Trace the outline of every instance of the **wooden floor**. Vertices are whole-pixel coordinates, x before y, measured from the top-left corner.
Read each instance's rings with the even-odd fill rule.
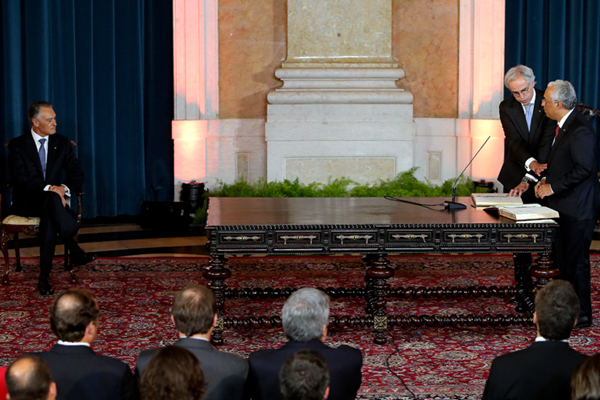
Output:
[[[99,224],[94,222],[83,225],[79,232],[79,244],[86,252],[94,252],[100,257],[159,257],[163,256],[182,257],[198,257],[208,255],[205,245],[207,240],[202,229],[174,230],[161,228],[151,229],[144,229],[136,222]],[[39,257],[39,242],[37,238],[20,234],[19,239],[21,257]],[[56,255],[62,255],[64,250],[62,245],[57,245]],[[11,240],[9,253],[10,257],[14,257],[13,244]]]

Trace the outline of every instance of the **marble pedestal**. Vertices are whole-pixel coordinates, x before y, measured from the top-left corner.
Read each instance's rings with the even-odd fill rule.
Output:
[[[412,94],[396,87],[395,82],[403,76],[403,71],[397,68],[299,69],[283,69],[276,70],[276,76],[284,81],[284,87],[269,94],[268,114],[265,129],[267,148],[267,177],[268,181],[298,178],[303,183],[326,182],[331,178],[348,177],[360,184],[374,183],[381,179],[389,179],[413,166],[413,144],[415,133],[415,125],[413,121]]]

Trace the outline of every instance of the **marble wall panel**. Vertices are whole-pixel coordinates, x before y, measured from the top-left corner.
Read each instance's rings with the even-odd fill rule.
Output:
[[[355,68],[367,63],[384,63],[391,68],[391,4],[389,0],[331,0],[325,1],[303,0],[288,0],[288,54],[285,66],[292,66],[296,68],[308,67],[311,63],[340,65],[356,63]]]
[[[271,89],[281,86],[282,82],[273,75],[276,69],[280,67],[286,56],[287,12],[287,0],[263,0],[259,1],[219,0],[219,86],[220,108],[219,119],[262,118],[266,118],[267,94]]]
[[[267,93],[283,83],[274,76],[275,71],[286,58],[287,14],[287,0],[263,0],[259,1],[219,0],[219,30],[220,118],[266,118]],[[392,0],[392,56],[404,70],[406,75],[397,84],[414,95],[414,117],[434,118],[456,118],[458,114],[458,48],[459,0]]]
[[[414,117],[443,118],[458,118],[458,60],[459,0],[392,0],[393,13],[392,46],[393,55],[405,72],[405,77],[399,81],[397,85],[412,93],[414,97]]]

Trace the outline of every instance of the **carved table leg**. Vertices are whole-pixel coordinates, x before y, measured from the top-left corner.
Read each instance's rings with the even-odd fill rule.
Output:
[[[210,255],[208,262],[208,268],[203,269],[202,276],[210,281],[208,285],[215,295],[217,311],[217,323],[213,331],[211,341],[215,345],[223,345],[223,337],[222,337],[224,317],[225,296],[224,291],[227,287],[225,280],[231,276],[231,270],[226,267],[227,258],[222,255]]]
[[[10,264],[9,259],[8,246],[9,234],[2,228],[0,231],[0,244],[1,248],[5,261],[5,273],[2,279],[2,285],[8,285],[9,283]]]
[[[546,285],[550,280],[559,276],[559,272],[558,268],[553,268],[553,262],[550,258],[550,253],[546,252],[541,254],[539,258],[536,259],[536,264],[531,270],[531,276],[536,278],[535,286],[540,289]]]
[[[531,262],[532,258],[531,254],[524,253],[522,254],[516,253],[513,255],[515,272],[515,279],[517,294],[516,298],[517,302],[516,311],[520,313],[524,313],[528,311],[527,303],[522,295],[523,293],[532,292],[534,288],[530,272],[531,268]]]
[[[374,343],[379,344],[384,344],[388,341],[385,336],[388,326],[386,306],[386,291],[390,288],[387,280],[393,276],[395,271],[390,265],[390,261],[386,258],[386,254],[379,254],[377,258],[371,260],[366,272],[366,277],[367,287],[365,291],[365,295],[368,309],[371,304],[373,308],[374,330],[375,336]]]

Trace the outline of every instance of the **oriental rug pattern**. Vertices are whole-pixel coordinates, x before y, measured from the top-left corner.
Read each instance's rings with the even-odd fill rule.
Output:
[[[534,326],[484,327],[421,327],[391,328],[388,344],[381,346],[373,344],[371,330],[364,328],[330,329],[327,343],[334,346],[347,344],[361,349],[364,357],[363,378],[359,399],[480,399],[492,359],[496,356],[528,346],[535,336]],[[104,258],[79,270],[80,284],[71,285],[59,262],[54,265],[52,279],[57,293],[72,287],[90,288],[101,306],[100,333],[93,347],[98,353],[120,358],[133,367],[139,350],[168,344],[176,339],[169,315],[173,292],[190,283],[207,283],[200,274],[207,258],[108,259]],[[227,283],[230,288],[300,287],[309,286],[332,287],[358,287],[364,283],[364,265],[359,257],[250,257],[230,258],[229,265],[233,273]],[[11,274],[11,286],[0,286],[0,365],[5,365],[21,353],[49,349],[55,340],[49,326],[48,308],[55,296],[43,298],[37,294],[37,259],[24,260],[24,272]],[[390,257],[397,274],[390,280],[391,287],[511,285],[513,280],[512,257],[505,255],[486,256],[422,256]],[[512,313],[514,308],[502,297],[485,298],[425,299],[390,299],[388,309],[391,314],[430,314],[459,315],[488,313],[492,315]],[[263,348],[277,348],[286,340],[280,328],[261,329],[231,329],[224,334],[225,342],[221,349],[246,357],[250,352]],[[263,315],[279,315],[284,299],[232,299],[227,301],[226,312],[228,316],[243,317]],[[579,351],[591,355],[600,350],[600,316],[594,312],[595,325],[592,329],[577,331],[571,337],[570,344]],[[364,302],[357,298],[344,297],[332,300],[332,315],[364,315]],[[600,309],[597,289],[600,285],[600,256],[592,256],[592,277],[594,310]]]

